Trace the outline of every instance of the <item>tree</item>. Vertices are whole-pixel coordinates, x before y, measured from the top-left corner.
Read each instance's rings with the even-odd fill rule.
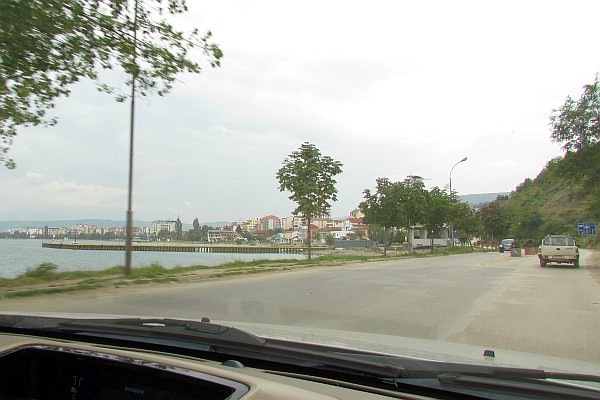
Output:
[[[487,237],[489,242],[495,244],[495,242],[507,233],[508,229],[508,220],[502,210],[498,201],[494,201],[479,209],[478,214],[484,233]]]
[[[454,217],[455,218],[454,227],[458,233],[458,237],[461,243],[467,243],[472,247],[471,238],[478,237],[483,233],[483,226],[480,219],[475,211],[466,203],[459,202],[454,205],[455,210]]]
[[[531,207],[520,210],[515,216],[511,230],[514,234],[515,238],[523,240],[533,238],[539,238],[543,236],[543,234],[540,229],[544,222],[543,216],[538,210]]]
[[[434,249],[434,236],[441,230],[445,223],[449,221],[450,217],[452,203],[449,195],[444,191],[435,186],[428,191],[424,192],[426,212],[423,215],[423,224],[430,236],[430,252],[433,253]]]
[[[193,221],[193,227],[188,233],[188,239],[191,241],[201,241],[202,237],[202,234],[199,222],[197,216]]]
[[[342,172],[342,163],[328,156],[323,156],[319,150],[312,144],[305,141],[298,150],[293,152],[283,161],[282,166],[276,174],[279,184],[279,190],[291,192],[289,199],[299,204],[293,212],[294,215],[302,215],[307,221],[308,233],[307,237],[308,245],[308,259],[311,260],[311,222],[313,218],[327,216],[331,207],[330,201],[337,201],[337,191],[335,187],[336,181],[334,177]]]
[[[408,252],[412,253],[412,241],[410,232],[417,223],[422,223],[425,218],[425,193],[424,184],[421,177],[416,176],[409,176],[403,182],[399,182],[393,185],[392,194],[393,200],[397,206],[397,222],[396,227],[401,228],[405,228],[408,232]]]
[[[201,239],[199,240],[203,240],[208,241],[208,234],[209,230],[214,230],[215,228],[211,226],[205,225],[203,225],[200,229],[200,235]]]
[[[393,183],[387,178],[376,178],[376,190],[373,194],[369,188],[363,191],[365,201],[360,203],[359,207],[364,214],[363,223],[370,225],[369,229],[371,239],[377,242],[382,241],[384,249],[384,255],[387,255],[387,250],[389,239],[389,233],[392,228],[397,225],[397,211],[392,196],[392,191]],[[383,228],[383,237],[379,238],[376,232],[379,231],[373,225]]]
[[[558,173],[561,177],[584,185],[591,194],[588,206],[591,213],[594,217],[600,218],[600,183],[597,178],[600,173],[600,84],[598,73],[593,83],[584,85],[582,94],[578,101],[573,100],[569,95],[561,108],[554,110],[550,118],[552,131],[551,136],[552,140],[563,144],[563,148],[566,152],[563,162],[559,164]]]
[[[223,52],[211,41],[211,32],[200,35],[197,29],[187,32],[176,29],[164,16],[181,14],[187,11],[186,0],[152,1],[17,0],[7,0],[0,3],[0,162],[13,169],[16,163],[6,155],[20,126],[53,125],[58,121],[45,115],[59,96],[68,96],[72,84],[83,78],[95,80],[103,92],[116,93],[116,89],[99,81],[98,71],[119,66],[131,78],[126,84],[136,83],[137,94],[143,96],[156,92],[160,95],[168,93],[179,72],[200,73],[201,66],[187,56],[190,49],[197,47],[203,50],[211,66],[218,66]],[[122,101],[128,96],[117,92],[117,100]]]
[[[371,240],[376,244],[380,243],[385,245],[384,243],[385,241],[384,229],[381,226],[373,224],[368,224],[368,238]],[[386,248],[385,246],[384,249]]]
[[[171,232],[167,229],[162,229],[157,233],[157,237],[158,239],[163,241],[171,237],[172,232]]]
[[[562,143],[564,148],[567,152],[578,151],[586,148],[600,141],[600,87],[598,75],[597,74],[594,83],[585,85],[583,93],[577,103],[569,95],[562,107],[553,111],[550,120],[552,130],[551,137],[555,142]]]
[[[182,224],[179,217],[178,217],[175,224],[176,239],[179,240],[183,239],[182,238]]]
[[[102,236],[102,240],[107,241],[113,240],[115,237],[115,233],[113,232],[105,232]]]
[[[386,178],[380,178],[376,179],[377,187],[375,194],[368,189],[363,192],[365,200],[359,205],[365,216],[364,222],[368,224],[375,224],[384,228],[384,254],[386,254],[386,247],[389,240],[389,234],[392,228],[405,228],[409,231],[418,223],[422,223],[424,219],[425,199],[425,192],[424,185],[421,178],[417,176],[409,176],[402,182],[392,182]],[[409,233],[409,240],[408,244],[409,252],[412,252],[412,244]]]
[[[562,160],[557,163],[555,173],[557,177],[572,184],[577,184],[590,194],[588,202],[588,209],[592,218],[600,218],[600,180],[597,179],[600,174],[600,142],[587,146],[576,152],[570,152],[566,154]]]
[[[333,235],[334,234],[328,233],[326,236],[325,241],[326,245],[332,248],[334,247],[335,243],[335,239]]]

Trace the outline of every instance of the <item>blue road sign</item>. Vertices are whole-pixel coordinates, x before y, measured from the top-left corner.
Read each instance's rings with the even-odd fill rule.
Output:
[[[578,234],[581,235],[595,235],[596,233],[596,228],[595,223],[578,223]]]

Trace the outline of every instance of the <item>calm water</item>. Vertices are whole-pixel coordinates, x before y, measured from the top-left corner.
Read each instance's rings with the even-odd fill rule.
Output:
[[[44,262],[51,262],[57,265],[59,271],[82,270],[99,270],[109,268],[118,265],[124,265],[125,251],[79,251],[59,249],[42,248],[42,240],[30,239],[0,239],[0,278],[13,278],[23,273],[29,268],[34,268]],[[304,258],[304,255],[277,254],[233,254],[199,253],[141,252],[132,252],[132,267],[139,267],[149,265],[153,263],[159,264],[166,268],[181,266],[201,265],[214,266],[234,261],[250,261],[260,259],[279,259]]]

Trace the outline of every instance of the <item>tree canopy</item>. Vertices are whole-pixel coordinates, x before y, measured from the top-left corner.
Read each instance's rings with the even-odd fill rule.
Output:
[[[387,178],[376,178],[376,192],[371,192],[370,188],[363,191],[364,197],[364,201],[360,203],[359,207],[364,214],[363,222],[366,224],[379,226],[383,228],[383,235],[384,255],[386,255],[390,229],[397,225],[397,213],[393,204],[393,200],[391,190],[394,184]]]
[[[200,35],[197,29],[187,32],[176,29],[165,17],[187,12],[186,0],[89,1],[85,0],[5,0],[0,3],[0,162],[13,169],[16,163],[7,154],[19,127],[56,124],[56,119],[47,116],[47,111],[53,107],[56,99],[70,94],[72,84],[85,77],[97,82],[100,90],[117,94],[117,100],[123,101],[127,96],[99,80],[98,71],[118,67],[125,71],[131,80],[135,79],[137,94],[143,96],[153,93],[163,95],[169,92],[179,72],[200,73],[201,65],[189,57],[189,51],[194,48],[202,49],[211,66],[218,66],[223,54],[217,45],[211,42],[211,32]]]
[[[389,228],[406,228],[408,231],[418,224],[424,224],[428,215],[426,211],[427,207],[427,193],[421,177],[416,176],[408,176],[403,182],[392,182],[386,178],[378,178],[376,181],[376,192],[372,193],[368,188],[363,191],[365,200],[360,203],[361,210],[365,215],[364,223],[369,224],[375,224],[383,227],[386,232],[384,242],[384,251],[387,244],[389,232]],[[413,251],[409,233],[408,238],[409,251]]]
[[[331,207],[330,201],[337,201],[337,193],[335,176],[342,172],[342,163],[328,156],[324,156],[315,145],[305,142],[295,151],[285,158],[280,169],[276,172],[276,177],[279,183],[279,190],[291,192],[289,199],[297,203],[297,208],[293,211],[293,215],[301,215],[307,219],[308,235],[308,257],[311,258],[311,234],[310,223],[314,218],[328,215]]]
[[[467,204],[462,202],[459,202],[453,205],[454,222],[453,227],[458,233],[458,237],[461,243],[468,243],[472,248],[472,238],[479,237],[483,234],[483,224],[478,214]]]
[[[495,243],[508,232],[509,224],[508,217],[504,214],[499,201],[506,201],[506,199],[500,198],[484,206],[478,210],[479,219],[481,220],[483,231],[490,243]]]
[[[423,224],[424,226],[430,234],[430,250],[433,254],[434,246],[434,235],[440,231],[449,220],[452,209],[452,204],[450,196],[445,191],[440,189],[437,187],[433,187],[428,192],[424,192],[425,206],[426,211],[423,214]]]
[[[600,84],[598,74],[593,83],[583,86],[583,92],[578,101],[574,101],[569,95],[562,107],[554,111],[550,118],[552,131],[551,136],[552,140],[562,144],[566,154],[562,162],[557,163],[556,174],[565,180],[582,184],[591,195],[588,202],[589,209],[594,217],[600,217],[600,182],[598,178],[600,171]]]
[[[398,222],[397,227],[401,227],[405,228],[409,231],[408,240],[409,252],[412,252],[412,242],[410,232],[417,224],[423,224],[425,217],[426,208],[425,204],[425,189],[424,184],[421,178],[416,176],[408,176],[405,180],[394,185],[394,201],[396,202]]]
[[[584,85],[582,94],[578,101],[573,100],[569,95],[564,104],[558,109],[554,110],[550,118],[550,123],[552,130],[551,137],[555,142],[562,143],[564,149],[568,152],[581,150],[600,142],[600,87],[598,74],[592,84]]]

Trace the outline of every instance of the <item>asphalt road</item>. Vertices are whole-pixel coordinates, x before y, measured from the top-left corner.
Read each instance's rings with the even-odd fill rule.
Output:
[[[600,363],[600,269],[589,264],[589,252],[583,251],[579,270],[566,265],[540,268],[535,256],[511,257],[507,254],[492,253],[397,260],[308,269],[189,284],[160,285],[76,293],[17,300],[1,300],[1,310],[77,312],[164,316],[180,318],[208,317],[214,320],[238,321],[367,332],[480,345],[563,357]]]

